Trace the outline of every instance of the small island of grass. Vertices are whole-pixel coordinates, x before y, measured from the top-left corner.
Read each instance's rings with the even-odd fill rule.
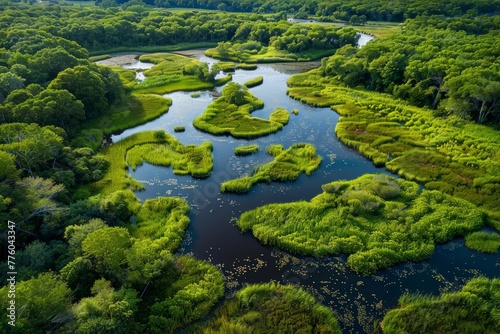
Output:
[[[410,295],[406,294],[400,297],[397,308],[389,311],[385,316],[381,325],[383,332],[387,334],[406,333],[497,333],[499,328],[498,313],[498,292],[500,288],[500,279],[496,278],[490,279],[480,277],[472,279],[459,291],[443,294],[439,296]]]
[[[260,166],[255,169],[252,176],[248,176],[223,182],[221,186],[221,191],[225,192],[244,193],[249,191],[253,185],[263,182],[283,182],[296,180],[300,174],[305,173],[309,175],[318,168],[321,162],[321,157],[317,154],[314,146],[310,144],[300,143],[296,143],[286,150],[280,145],[271,145],[266,148],[266,152],[276,158],[271,162]]]
[[[469,248],[476,251],[484,253],[490,253],[492,254],[497,252],[500,247],[500,234],[496,233],[491,233],[481,231],[475,232],[470,234],[466,236],[465,241],[465,245]]]
[[[304,201],[292,203],[271,204],[243,213],[237,224],[244,231],[251,230],[254,236],[265,244],[275,245],[286,250],[302,254],[320,256],[339,254],[349,254],[347,263],[355,272],[363,274],[374,274],[378,269],[386,268],[405,261],[421,261],[430,257],[434,250],[435,243],[443,243],[480,229],[484,223],[484,214],[475,206],[466,201],[436,191],[426,190],[421,191],[417,183],[380,174],[378,175],[367,174],[351,181],[337,181],[323,186],[324,192],[308,202]]]
[[[284,125],[288,124],[290,117],[290,115],[286,109],[281,108],[277,108],[271,113],[270,118],[271,121],[280,123]]]
[[[244,84],[245,87],[250,88],[258,86],[262,84],[263,82],[263,76],[259,76],[246,82]]]
[[[228,134],[236,138],[254,138],[276,132],[282,129],[283,124],[278,122],[249,116],[251,112],[264,107],[264,103],[253,95],[247,88],[236,83],[230,83],[222,89],[222,95],[209,105],[202,115],[198,117],[193,121],[193,125],[198,129],[216,135],[224,135]]]
[[[256,145],[254,145],[249,145],[236,147],[234,150],[235,155],[240,156],[245,156],[253,154],[259,151],[259,145],[254,144]]]
[[[228,328],[238,328],[238,333],[285,333],[285,329],[291,333],[309,333],[340,334],[341,330],[337,320],[330,309],[317,302],[312,295],[298,288],[291,286],[285,286],[273,283],[248,285],[238,292],[235,297],[226,301],[216,312],[214,318],[205,325],[198,325],[193,333],[229,333]]]
[[[183,132],[185,131],[185,127],[183,126],[175,126],[174,128],[174,132]]]

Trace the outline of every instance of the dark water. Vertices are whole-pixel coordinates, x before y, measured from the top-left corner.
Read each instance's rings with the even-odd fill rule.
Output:
[[[241,234],[234,221],[244,212],[267,203],[287,202],[310,199],[321,192],[321,185],[340,179],[352,179],[367,173],[389,173],[383,169],[377,168],[356,152],[346,147],[337,140],[334,131],[339,116],[328,108],[312,108],[286,97],[286,81],[291,73],[272,65],[264,65],[253,71],[238,71],[232,76],[235,82],[241,83],[260,75],[264,76],[264,84],[251,89],[252,93],[265,102],[265,108],[254,112],[254,116],[267,118],[275,107],[300,110],[298,115],[291,115],[290,122],[278,133],[254,140],[239,140],[226,136],[219,137],[197,131],[192,125],[192,120],[198,116],[213,99],[211,92],[203,91],[200,98],[192,98],[190,93],[180,92],[166,95],[174,101],[168,113],[156,120],[113,137],[115,141],[136,132],[152,129],[163,129],[173,134],[184,144],[199,144],[205,141],[213,142],[214,170],[209,178],[200,180],[185,176],[174,176],[172,169],[145,164],[130,174],[146,184],[146,190],[136,194],[142,200],[159,196],[173,196],[185,198],[191,205],[191,223],[180,251],[216,265],[226,277],[228,295],[246,284],[273,281],[296,284],[315,295],[317,299],[332,309],[340,321],[344,333],[374,333],[374,324],[382,319],[387,309],[395,307],[399,296],[406,292],[417,292],[436,295],[444,291],[456,291],[470,278],[479,275],[490,277],[498,276],[500,263],[498,255],[485,255],[468,250],[461,239],[438,247],[430,259],[421,263],[400,265],[368,277],[356,275],[346,265],[345,255],[320,259],[298,256],[270,247],[261,245],[250,233]],[[270,144],[280,143],[287,147],[296,142],[306,142],[314,144],[323,159],[321,167],[310,176],[301,175],[294,183],[258,184],[246,195],[220,194],[219,189],[221,182],[250,173],[254,167],[273,159],[264,153],[265,147]],[[246,157],[235,157],[233,151],[235,146],[257,143],[260,147],[259,153]],[[174,134],[173,128],[178,125],[186,126],[186,132]]]

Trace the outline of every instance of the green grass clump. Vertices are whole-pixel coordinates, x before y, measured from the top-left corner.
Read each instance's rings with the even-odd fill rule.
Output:
[[[126,162],[131,166],[133,170],[144,162],[167,167],[172,166],[175,174],[182,175],[191,175],[195,177],[201,178],[209,176],[213,168],[212,149],[212,144],[208,142],[203,143],[199,146],[193,145],[183,145],[171,136],[167,136],[166,143],[154,143],[137,145],[129,149],[126,156]]]
[[[497,333],[499,326],[498,314],[499,310],[498,292],[500,291],[500,279],[472,278],[459,292],[445,293],[437,297],[418,295],[403,295],[398,302],[398,307],[388,312],[385,316],[381,325],[384,332],[388,334],[397,333]]]
[[[184,199],[169,197],[158,197],[153,199],[149,199],[145,201],[139,210],[136,216],[137,224],[129,226],[129,230],[132,236],[139,239],[149,239],[154,241],[162,249],[166,249],[173,253],[180,245],[182,241],[189,222],[189,212],[190,208],[188,204]]]
[[[335,129],[335,133],[344,144],[357,150],[378,166],[384,166],[389,170],[407,179],[423,183],[426,188],[438,190],[466,200],[481,207],[491,218],[487,223],[500,232],[500,177],[500,132],[484,126],[465,121],[454,116],[443,118],[434,117],[430,110],[412,106],[389,95],[358,89],[347,88],[342,86],[332,78],[321,76],[319,69],[292,76],[288,82],[288,95],[309,105],[330,107],[342,116]]]
[[[257,65],[256,64],[252,64],[240,63],[235,66],[236,69],[249,70],[253,70],[257,69]]]
[[[254,236],[265,244],[275,245],[286,250],[302,254],[320,256],[335,254],[348,254],[347,264],[355,271],[362,274],[372,274],[380,269],[387,268],[406,261],[421,261],[430,257],[433,252],[436,243],[443,243],[477,230],[485,224],[484,214],[475,206],[464,200],[447,195],[438,191],[420,190],[417,183],[400,179],[395,179],[387,175],[367,174],[351,181],[337,181],[323,186],[323,193],[308,202],[304,201],[292,203],[266,205],[242,214],[237,224],[243,231],[251,230]]]
[[[496,253],[500,247],[500,235],[497,233],[479,232],[475,232],[466,236],[465,241],[465,245],[469,248],[476,251],[486,253]]]
[[[298,109],[293,109],[292,112],[294,115],[298,115],[299,113]]]
[[[212,146],[210,142],[206,142],[199,146],[190,145],[184,146],[173,137],[162,131],[148,131],[133,135],[111,145],[105,147],[100,153],[110,164],[103,178],[89,186],[90,193],[100,193],[107,194],[116,191],[130,188],[136,190],[144,189],[143,185],[131,177],[127,172],[129,165],[134,169],[143,162],[147,162],[164,166],[172,166],[176,174],[189,174],[195,177],[207,177],[213,168],[213,162],[211,154]]]
[[[112,134],[139,125],[146,123],[159,117],[167,112],[172,102],[171,99],[152,94],[128,95],[121,104],[111,109],[106,113],[97,118],[87,122],[83,125],[85,129],[99,129],[106,134]]]
[[[235,155],[239,156],[243,156],[250,155],[256,153],[259,149],[259,145],[247,145],[245,146],[240,146],[235,148],[234,151]]]
[[[244,84],[245,87],[250,88],[258,86],[262,84],[263,82],[263,76],[259,76],[246,82]]]
[[[270,121],[280,123],[284,125],[288,124],[290,117],[290,115],[286,109],[280,108],[276,108],[270,115]]]
[[[174,132],[183,132],[185,131],[185,127],[183,126],[175,126],[174,128]]]
[[[283,124],[259,118],[249,116],[252,111],[263,108],[264,104],[261,100],[257,99],[247,88],[236,83],[230,83],[223,88],[221,96],[209,105],[202,115],[198,117],[193,121],[193,125],[198,129],[217,135],[223,135],[228,134],[237,138],[253,138],[277,132],[282,129]]]
[[[199,93],[192,93],[190,96],[193,98],[197,98],[201,97],[201,94]]]
[[[341,332],[338,322],[333,315],[330,309],[318,303],[313,296],[296,287],[279,285],[275,283],[248,285],[237,293],[233,298],[226,301],[216,312],[214,318],[205,325],[196,327],[194,332],[206,334],[211,333],[310,333],[340,334]]]
[[[134,86],[134,92],[140,94],[160,94],[158,95],[166,94],[177,91],[195,91],[207,89],[214,87],[214,83],[203,81],[193,76],[187,76],[177,74],[173,75],[159,75],[147,77],[144,81]]]
[[[296,143],[286,150],[284,150],[282,145],[271,145],[266,148],[266,153],[270,154],[276,158],[271,162],[260,166],[256,168],[251,176],[244,177],[237,179],[226,181],[221,184],[221,192],[227,192],[244,193],[249,191],[253,185],[262,182],[283,182],[296,180],[300,174],[305,173],[309,175],[318,168],[321,162],[321,157],[317,154],[314,146],[310,144],[300,143]]]
[[[199,65],[201,62],[193,58],[177,54],[169,53],[155,53],[151,54],[145,54],[140,56],[139,60],[143,62],[148,62],[156,65],[145,71],[144,74],[146,76],[167,75],[178,74],[182,74],[183,69],[186,65],[191,64]]]

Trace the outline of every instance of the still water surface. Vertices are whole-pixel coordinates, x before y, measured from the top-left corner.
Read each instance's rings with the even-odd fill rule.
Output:
[[[347,267],[345,255],[319,259],[295,255],[261,244],[249,233],[242,234],[235,225],[235,221],[243,212],[268,203],[308,200],[322,192],[320,185],[340,179],[352,179],[367,173],[389,173],[385,169],[377,168],[355,151],[344,146],[335,136],[334,129],[339,116],[329,108],[312,108],[286,96],[286,80],[294,73],[299,72],[297,68],[270,64],[260,65],[256,71],[237,70],[233,75],[233,81],[241,83],[262,75],[265,83],[251,89],[252,93],[266,103],[264,109],[253,112],[253,116],[267,118],[277,106],[289,110],[298,109],[299,115],[291,115],[290,122],[280,132],[254,140],[241,140],[226,136],[215,136],[195,130],[191,121],[201,114],[214,97],[212,91],[201,91],[199,99],[191,97],[192,93],[180,92],[165,95],[174,101],[168,113],[149,123],[126,131],[113,137],[114,142],[137,132],[154,129],[163,129],[172,134],[184,144],[199,144],[205,141],[213,142],[214,169],[211,176],[202,180],[173,174],[172,169],[145,164],[131,174],[146,185],[146,190],[136,193],[141,200],[162,196],[173,196],[185,198],[191,206],[191,222],[182,246],[179,252],[207,261],[217,266],[226,278],[228,296],[246,284],[272,281],[295,284],[310,292],[320,301],[331,308],[339,320],[344,333],[374,333],[374,323],[382,319],[387,309],[395,307],[399,296],[406,292],[438,295],[442,291],[456,291],[470,278],[480,275],[491,277],[498,276],[500,265],[499,256],[479,254],[466,249],[462,239],[438,246],[430,259],[420,263],[403,264],[367,277],[356,275]],[[246,195],[221,194],[219,190],[221,182],[250,173],[253,168],[273,159],[263,152],[268,144],[281,143],[286,148],[296,142],[314,143],[323,159],[321,167],[310,176],[301,175],[297,181],[290,183],[258,184]],[[237,157],[232,153],[236,146],[258,143],[260,151],[253,156]],[[179,125],[185,126],[185,133],[174,133],[173,128]],[[213,59],[201,55],[200,60],[212,63]]]

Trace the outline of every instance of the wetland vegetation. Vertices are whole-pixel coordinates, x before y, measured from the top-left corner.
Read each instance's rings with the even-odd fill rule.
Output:
[[[318,168],[321,162],[321,157],[317,154],[314,145],[303,143],[295,143],[289,148],[285,150],[281,144],[270,145],[266,148],[266,152],[274,157],[273,161],[255,168],[251,176],[247,176],[240,178],[226,181],[221,184],[221,191],[226,192],[245,193],[250,191],[251,187],[258,183],[283,182],[296,180],[302,173],[309,175]]]
[[[420,191],[417,183],[382,175],[372,175],[368,174],[351,181],[337,181],[323,186],[323,193],[309,201],[281,204],[270,204],[242,214],[236,224],[244,231],[251,230],[254,236],[263,243],[277,246],[290,251],[307,255],[322,256],[334,254],[349,254],[347,264],[356,272],[367,275],[405,261],[421,261],[430,257],[437,243],[443,243],[481,228],[484,223],[484,214],[473,205],[463,200],[446,195],[438,191],[426,190]]]
[[[256,70],[256,63],[318,59],[326,55],[318,69],[291,77],[288,95],[309,105],[330,107],[342,116],[334,130],[341,141],[378,165],[400,175],[400,180],[384,175],[365,175],[356,179],[326,183],[321,194],[308,201],[266,205],[242,214],[237,223],[242,230],[251,230],[261,242],[299,253],[317,256],[347,254],[347,266],[364,275],[376,273],[371,281],[345,271],[344,262],[331,258],[327,264],[355,282],[359,292],[393,276],[376,272],[400,263],[422,261],[432,255],[436,246],[463,235],[468,248],[489,254],[493,267],[499,247],[500,216],[499,95],[498,1],[443,0],[431,5],[420,0],[397,2],[348,0],[341,3],[320,0],[192,1],[169,0],[145,1],[81,1],[77,4],[0,1],[0,245],[10,253],[2,253],[0,304],[6,310],[12,303],[7,274],[14,261],[16,272],[15,327],[2,320],[0,333],[172,333],[179,330],[202,332],[300,332],[337,333],[363,317],[369,318],[371,330],[390,333],[431,331],[493,333],[498,327],[498,279],[475,278],[456,292],[464,277],[436,278],[447,291],[438,297],[403,294],[396,309],[388,312],[380,327],[372,327],[394,303],[384,297],[373,309],[376,314],[366,316],[368,294],[342,296],[338,285],[326,283],[312,295],[294,287],[272,283],[246,286],[237,292],[223,264],[212,260],[212,251],[205,256],[211,263],[195,259],[196,253],[183,249],[197,233],[187,232],[191,218],[198,214],[185,199],[155,195],[141,202],[133,191],[145,188],[127,172],[145,163],[172,167],[173,173],[207,179],[214,166],[211,142],[197,141],[198,145],[184,145],[163,130],[140,132],[110,144],[109,135],[149,122],[166,114],[175,102],[160,95],[176,91],[192,91],[192,98],[205,99],[200,91],[225,85],[220,96],[194,122],[196,128],[212,134],[251,139],[278,132],[285,124],[300,120],[306,113],[276,108],[268,120],[250,116],[265,104],[240,84],[230,83],[236,70]],[[290,181],[317,169],[322,160],[311,143],[294,144],[286,150],[279,142],[265,148],[275,161],[257,167],[250,176],[222,183],[222,191],[248,192],[256,182]],[[304,260],[273,249],[281,257],[276,268],[267,267],[275,279],[301,282],[321,279],[318,262]],[[154,64],[139,81],[136,70],[93,63],[110,57],[112,51],[156,52],[138,58]],[[212,65],[178,54],[160,52],[208,46],[207,54],[226,60]],[[356,48],[357,31],[366,31],[381,38],[361,48]],[[234,150],[236,156],[256,152],[260,147],[251,142]],[[323,22],[288,23],[286,14]],[[181,126],[177,137],[189,138],[192,129]],[[314,300],[329,292],[328,308]],[[266,266],[259,254],[245,262]],[[247,82],[248,87],[269,82],[259,77]],[[193,7],[196,11],[161,8],[179,5]],[[347,304],[356,306],[356,320],[346,310]],[[480,271],[472,267],[462,269],[472,277]],[[226,286],[234,296],[222,302]],[[335,27],[339,20],[358,27]],[[250,268],[247,264],[238,268],[236,277]],[[217,199],[217,206],[231,196],[226,194]],[[391,281],[382,286],[392,289],[398,281]],[[281,271],[289,260],[288,272]],[[255,13],[227,13],[232,10]]]

